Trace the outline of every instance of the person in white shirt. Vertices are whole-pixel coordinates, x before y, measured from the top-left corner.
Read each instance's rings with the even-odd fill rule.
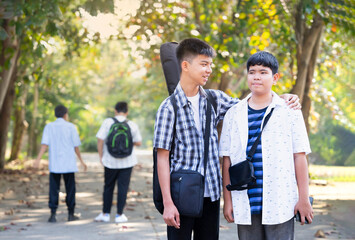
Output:
[[[118,223],[126,222],[128,220],[123,212],[126,201],[128,188],[129,186],[132,169],[138,163],[133,148],[133,152],[129,156],[121,158],[116,158],[109,153],[106,142],[109,135],[110,128],[115,122],[113,118],[105,119],[96,136],[98,140],[97,144],[100,161],[104,168],[104,178],[103,207],[103,211],[94,220],[98,222],[109,222],[113,196],[116,180],[118,185],[117,198],[117,213],[115,218],[115,222]],[[134,122],[127,120],[128,110],[128,104],[125,102],[118,102],[115,106],[115,119],[119,122],[126,122],[129,126],[134,146],[140,146],[142,139],[138,126]]]
[[[47,222],[56,222],[56,211],[58,207],[60,183],[61,175],[63,175],[66,191],[66,202],[68,209],[68,221],[79,220],[78,216],[74,215],[76,187],[75,186],[75,175],[74,173],[78,171],[75,153],[80,160],[85,172],[87,167],[81,157],[79,147],[81,143],[78,133],[74,124],[68,122],[68,110],[64,105],[60,105],[55,108],[55,114],[57,120],[46,125],[44,129],[41,143],[42,143],[40,151],[37,158],[34,163],[34,168],[38,168],[42,156],[49,146],[49,169],[50,173],[49,178],[50,178],[49,182],[50,186],[49,191],[49,200],[48,204],[51,211],[51,215]]]
[[[220,155],[223,159],[223,167],[222,171],[224,200],[224,216],[228,222],[235,222],[238,227],[238,236],[240,240],[263,239],[275,239],[284,240],[294,239],[294,215],[298,210],[301,215],[301,224],[305,223],[305,217],[311,224],[313,217],[313,211],[309,201],[308,180],[308,168],[306,156],[311,151],[306,129],[301,111],[288,108],[283,100],[270,89],[277,82],[280,76],[278,72],[278,62],[272,54],[262,51],[252,55],[247,62],[247,73],[248,84],[251,94],[239,103],[231,108],[226,114],[221,134],[219,150]],[[252,159],[257,179],[255,184],[249,184],[249,189],[229,192],[226,187],[230,182],[229,167],[245,160],[248,152],[260,131],[264,120],[273,107],[272,114],[263,131],[257,150]]]

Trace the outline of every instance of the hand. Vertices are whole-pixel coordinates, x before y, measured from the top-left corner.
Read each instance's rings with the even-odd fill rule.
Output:
[[[87,165],[83,162],[82,161],[83,171],[86,172],[87,170]]]
[[[233,207],[231,203],[226,203],[225,201],[223,211],[225,219],[230,223],[233,223],[234,222],[233,211]]]
[[[176,228],[176,229],[180,229],[180,216],[178,211],[175,205],[172,202],[168,204],[164,204],[164,207],[163,218],[165,222],[168,226],[172,226]]]
[[[304,225],[305,223],[305,218],[307,218],[308,222],[311,223],[312,223],[313,217],[313,210],[311,205],[308,199],[308,198],[305,200],[299,200],[295,206],[294,212],[295,214],[299,211],[300,212],[301,220],[301,225]]]
[[[35,169],[39,169],[40,159],[36,159],[33,164],[33,168]]]
[[[288,106],[292,109],[296,110],[300,110],[302,106],[301,106],[299,97],[297,95],[293,94],[284,94],[280,96],[281,98],[285,100]]]

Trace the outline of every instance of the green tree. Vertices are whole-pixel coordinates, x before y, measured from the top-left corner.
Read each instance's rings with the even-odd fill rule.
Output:
[[[83,28],[79,21],[80,15],[78,11],[79,7],[84,5],[85,1],[79,0],[72,1],[46,0],[25,1],[25,0],[5,0],[0,2],[0,13],[1,19],[0,36],[1,48],[0,61],[1,70],[0,77],[0,162],[0,170],[4,167],[7,136],[13,102],[15,97],[15,84],[18,80],[18,62],[21,57],[33,60],[33,63],[41,62],[45,51],[43,41],[47,40],[52,36],[57,36],[65,41],[67,50],[66,54],[68,57],[77,50],[87,37],[87,31],[79,31]],[[108,0],[96,1],[92,0],[88,2],[88,6],[98,8],[103,5],[107,8],[106,3],[111,3],[112,7],[112,0]],[[29,70],[30,74],[37,71],[41,72],[40,67]],[[33,75],[37,82],[40,75]],[[33,68],[30,65],[26,67]]]

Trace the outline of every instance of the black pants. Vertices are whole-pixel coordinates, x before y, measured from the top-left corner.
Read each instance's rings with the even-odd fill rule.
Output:
[[[203,215],[199,218],[194,218],[190,217],[180,216],[180,230],[170,226],[167,227],[167,234],[169,240],[190,240],[193,231],[194,240],[217,240],[219,237],[219,226],[220,200],[213,202],[212,203],[210,198],[204,198]]]
[[[103,213],[110,213],[112,204],[114,190],[116,181],[117,181],[118,190],[117,197],[117,213],[121,215],[123,211],[126,201],[130,180],[132,169],[132,167],[123,169],[110,169],[105,167],[104,172],[104,176],[105,180],[103,196]]]
[[[58,207],[59,197],[60,183],[61,175],[63,175],[65,185],[66,193],[66,199],[65,199],[69,214],[73,214],[74,213],[75,203],[76,185],[75,187],[75,174],[73,173],[58,174],[56,173],[50,173],[49,180],[49,203],[48,203],[50,210],[51,208],[51,213],[56,213],[56,211]]]

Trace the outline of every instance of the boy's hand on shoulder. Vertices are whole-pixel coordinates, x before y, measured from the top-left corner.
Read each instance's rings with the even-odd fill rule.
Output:
[[[307,218],[308,222],[311,223],[312,223],[313,217],[313,209],[308,199],[305,200],[299,200],[295,206],[294,212],[296,216],[297,212],[299,212],[301,217],[301,225],[304,225],[306,220],[305,218]]]
[[[284,99],[288,106],[292,109],[296,110],[300,110],[302,106],[301,106],[299,97],[297,95],[293,94],[284,94],[279,96],[283,99]]]

